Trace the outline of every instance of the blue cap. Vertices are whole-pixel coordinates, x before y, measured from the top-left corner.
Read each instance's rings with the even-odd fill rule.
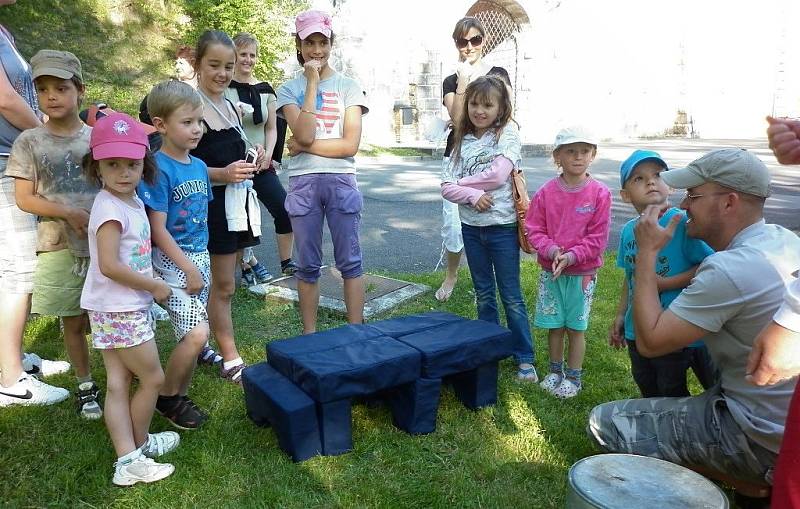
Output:
[[[621,164],[620,171],[620,183],[623,188],[625,183],[637,165],[645,161],[655,161],[661,164],[666,171],[670,168],[657,152],[646,150],[636,150]]]

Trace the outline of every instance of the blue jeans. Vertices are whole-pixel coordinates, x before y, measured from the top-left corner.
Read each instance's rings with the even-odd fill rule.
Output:
[[[511,331],[514,344],[514,356],[517,363],[534,363],[535,357],[527,310],[521,291],[520,282],[520,259],[516,228],[497,226],[477,227],[461,223],[465,251],[476,295],[478,319],[499,324],[499,318],[496,295],[497,287],[505,311],[508,327]]]

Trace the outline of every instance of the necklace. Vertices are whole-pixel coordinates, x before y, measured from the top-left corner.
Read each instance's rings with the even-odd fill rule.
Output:
[[[246,135],[244,131],[239,123],[233,123],[228,115],[222,113],[215,103],[210,99],[198,88],[199,93],[204,102],[208,102],[218,115],[218,116],[222,118],[229,127],[235,129],[240,135],[242,139],[248,147],[252,147],[253,145],[249,140]],[[226,110],[230,111],[230,108],[227,107],[227,100],[222,99],[226,101]]]

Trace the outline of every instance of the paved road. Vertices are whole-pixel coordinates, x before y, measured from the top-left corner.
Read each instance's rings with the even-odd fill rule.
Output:
[[[439,192],[440,162],[432,160],[412,162],[380,163],[374,160],[358,161],[360,187],[364,195],[364,207],[361,240],[366,271],[426,272],[434,269],[440,253],[441,199]],[[616,250],[620,227],[636,213],[619,199],[618,167],[621,162],[636,148],[656,149],[674,168],[684,165],[712,149],[739,145],[752,150],[768,164],[773,176],[773,194],[767,201],[766,220],[797,230],[800,229],[800,167],[784,167],[776,163],[767,146],[766,140],[692,140],[672,139],[603,144],[591,170],[594,176],[610,187],[614,197],[612,212],[613,223],[609,249]],[[546,157],[524,158],[523,165],[531,192],[557,173],[551,159]],[[277,270],[278,265],[271,218],[265,211],[263,220],[264,232],[263,242],[256,250],[257,257],[266,261],[269,268]],[[332,248],[326,231],[324,251],[326,263],[333,263]],[[680,193],[676,192],[672,198],[678,202]]]

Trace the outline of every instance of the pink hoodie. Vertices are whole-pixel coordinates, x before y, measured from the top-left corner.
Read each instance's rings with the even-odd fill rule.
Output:
[[[610,227],[611,193],[605,185],[590,177],[579,186],[570,188],[560,177],[555,177],[543,185],[535,194],[526,215],[525,223],[527,236],[532,246],[537,252],[537,259],[542,268],[548,272],[552,270],[552,262],[557,249],[570,254],[571,264],[563,271],[564,275],[593,275],[603,262],[603,254],[608,242]]]

